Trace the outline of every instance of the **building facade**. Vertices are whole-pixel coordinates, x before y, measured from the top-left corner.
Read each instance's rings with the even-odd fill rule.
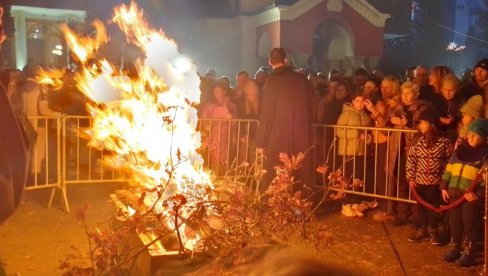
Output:
[[[255,0],[229,0],[225,2],[231,11],[229,15],[224,17],[200,16],[185,17],[177,16],[171,17],[171,26],[167,26],[170,35],[174,36],[182,51],[196,61],[201,72],[213,67],[221,74],[232,75],[243,69],[252,73],[259,67],[267,64],[267,54],[272,47],[282,47],[287,50],[289,59],[298,67],[306,67],[324,71],[335,67],[348,72],[367,63],[370,67],[375,65],[382,55],[384,25],[388,15],[380,12],[366,0],[311,0],[289,1]],[[68,6],[59,7],[60,2],[46,1],[38,1],[37,6],[26,3],[33,1],[19,0],[12,8],[11,12],[15,22],[15,35],[11,43],[14,50],[14,63],[16,68],[22,68],[28,61],[48,65],[67,66],[69,54],[61,37],[58,25],[62,22],[71,24],[84,22],[95,4],[84,1],[66,1]]]

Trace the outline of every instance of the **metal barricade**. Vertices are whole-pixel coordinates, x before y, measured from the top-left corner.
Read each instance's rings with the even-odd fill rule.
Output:
[[[105,155],[110,154],[109,152],[89,146],[89,139],[88,135],[85,131],[91,127],[92,123],[92,118],[88,116],[65,116],[62,121],[62,177],[64,184],[89,183],[105,183],[124,182],[127,180],[124,173],[113,168],[105,165],[103,161]]]
[[[252,185],[258,185],[254,180],[254,170],[248,168],[257,162],[257,156],[255,142],[255,138],[259,120],[228,119],[199,119],[197,129],[201,134],[202,139],[201,154],[204,159],[204,167],[210,170],[218,177],[228,176],[233,177],[237,177],[241,180],[248,182]]]
[[[29,116],[28,120],[32,126],[36,133],[36,141],[34,145],[32,154],[28,180],[26,184],[26,190],[32,190],[56,186],[59,181],[58,176],[60,162],[57,153],[58,145],[60,141],[60,125],[58,119],[44,116]]]
[[[378,198],[411,203],[415,203],[406,183],[402,183],[405,165],[405,135],[411,135],[416,132],[411,130],[367,127],[351,127],[315,124],[314,128],[316,143],[313,155],[315,167],[326,163],[333,172],[340,168],[346,178],[359,179],[366,183],[360,188],[347,188],[344,192]],[[33,157],[30,180],[26,186],[26,190],[52,189],[48,207],[50,207],[56,190],[61,190],[65,208],[69,213],[69,206],[66,191],[66,184],[87,183],[110,183],[127,181],[125,173],[105,165],[102,161],[105,155],[111,153],[88,146],[89,138],[83,130],[91,128],[92,118],[88,116],[67,116],[61,119],[40,116],[28,118],[38,134]],[[255,137],[258,125],[258,120],[220,119],[200,119],[196,130],[201,132],[202,142],[200,152],[204,159],[205,168],[211,170],[218,177],[231,176],[247,182],[254,186],[259,185],[255,177],[255,170],[243,170],[237,169],[243,164],[254,164],[257,160],[256,156]],[[347,144],[348,136],[365,140],[361,143]],[[328,187],[332,190],[342,190],[342,188]]]
[[[364,183],[361,187],[355,187],[349,186],[345,188],[329,187],[330,190],[342,191],[351,194],[408,203],[417,203],[413,198],[405,177],[406,160],[406,144],[416,131],[404,129],[365,127],[356,127],[314,124],[315,148],[313,158],[315,167],[322,165],[327,165],[330,171],[342,170],[342,174],[351,183],[356,179]],[[323,178],[322,184],[328,185],[327,179]],[[316,184],[318,174],[314,174]]]
[[[51,193],[48,205],[48,209],[51,206],[56,190],[60,188],[62,195],[64,204],[68,210],[68,203],[66,191],[61,174],[61,158],[60,154],[61,144],[61,123],[60,119],[46,116],[28,116],[27,119],[35,132],[36,138],[33,146],[30,166],[28,174],[28,178],[26,183],[25,190],[51,189]]]
[[[38,134],[33,159],[31,170],[36,172],[26,187],[26,190],[45,189],[52,189],[48,207],[51,207],[56,190],[61,190],[64,206],[67,212],[70,211],[66,188],[67,184],[90,183],[111,183],[127,181],[125,173],[104,164],[103,160],[105,155],[112,153],[89,146],[89,137],[85,130],[90,129],[92,125],[92,118],[88,116],[68,116],[61,118],[41,117],[28,117]],[[256,160],[256,152],[254,143],[258,120],[244,120],[232,119],[226,120],[200,119],[196,130],[201,132],[202,142],[200,152],[204,159],[204,167],[213,171],[217,177],[231,176],[247,182],[251,185],[258,185],[254,179],[254,170],[242,169],[242,164],[253,164]]]

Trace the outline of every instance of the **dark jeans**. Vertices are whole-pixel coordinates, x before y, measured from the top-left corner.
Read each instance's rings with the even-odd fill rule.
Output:
[[[423,226],[430,226],[434,229],[437,229],[440,219],[440,215],[437,213],[423,206],[423,205],[419,203],[413,206],[413,210],[414,214],[413,219],[415,226],[419,228]],[[438,185],[416,185],[416,189],[420,197],[429,203],[435,206],[439,206],[441,199],[441,192]]]
[[[462,242],[464,235],[466,240],[470,242],[476,242],[480,235],[477,231],[476,223],[480,220],[482,213],[483,208],[481,200],[477,200],[472,202],[465,201],[460,205],[456,207],[449,210],[449,215],[451,235],[453,242],[458,243]],[[458,198],[450,198],[449,204],[453,202]]]

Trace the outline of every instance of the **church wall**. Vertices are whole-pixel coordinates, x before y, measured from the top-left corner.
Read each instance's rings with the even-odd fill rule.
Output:
[[[280,44],[289,51],[291,55],[295,55],[302,65],[310,54],[312,50],[312,37],[315,30],[321,23],[327,20],[334,19],[344,23],[344,27],[351,33],[352,47],[355,56],[356,64],[365,57],[372,57],[373,61],[382,56],[383,46],[383,28],[374,26],[344,2],[342,11],[338,12],[327,11],[325,0],[311,9],[292,21],[281,21],[281,29]]]
[[[383,51],[383,28],[377,27],[368,22],[365,18],[357,14],[352,8],[345,4],[344,7],[342,18],[348,19],[348,23],[353,34],[354,38],[354,43],[353,48],[355,52],[356,56],[381,56]]]

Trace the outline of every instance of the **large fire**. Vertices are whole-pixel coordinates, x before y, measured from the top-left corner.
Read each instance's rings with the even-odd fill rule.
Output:
[[[125,169],[132,177],[131,183],[142,186],[145,206],[154,207],[154,211],[166,217],[166,227],[175,231],[175,224],[172,217],[165,213],[172,209],[162,202],[175,195],[183,195],[188,203],[206,201],[213,187],[209,175],[202,170],[203,160],[196,150],[200,147],[200,135],[196,130],[198,118],[194,105],[199,103],[200,95],[199,85],[200,81],[194,64],[178,53],[177,45],[162,32],[151,29],[143,18],[143,14],[133,2],[130,6],[123,5],[115,9],[113,20],[126,35],[128,42],[138,46],[145,54],[145,58],[136,62],[137,76],[129,78],[105,59],[95,58],[97,49],[109,40],[104,26],[99,20],[94,23],[96,31],[95,37],[80,37],[66,26],[62,27],[69,47],[81,67],[75,78],[78,88],[96,103],[89,106],[93,119],[92,128],[88,130],[92,145],[113,152],[105,161],[116,167]],[[191,249],[195,246],[198,235],[191,237],[183,235],[188,232],[183,223],[180,230],[185,248]],[[53,73],[45,72],[38,80],[42,83],[54,85],[57,83]],[[181,215],[183,220],[191,215],[191,209],[183,209]]]

